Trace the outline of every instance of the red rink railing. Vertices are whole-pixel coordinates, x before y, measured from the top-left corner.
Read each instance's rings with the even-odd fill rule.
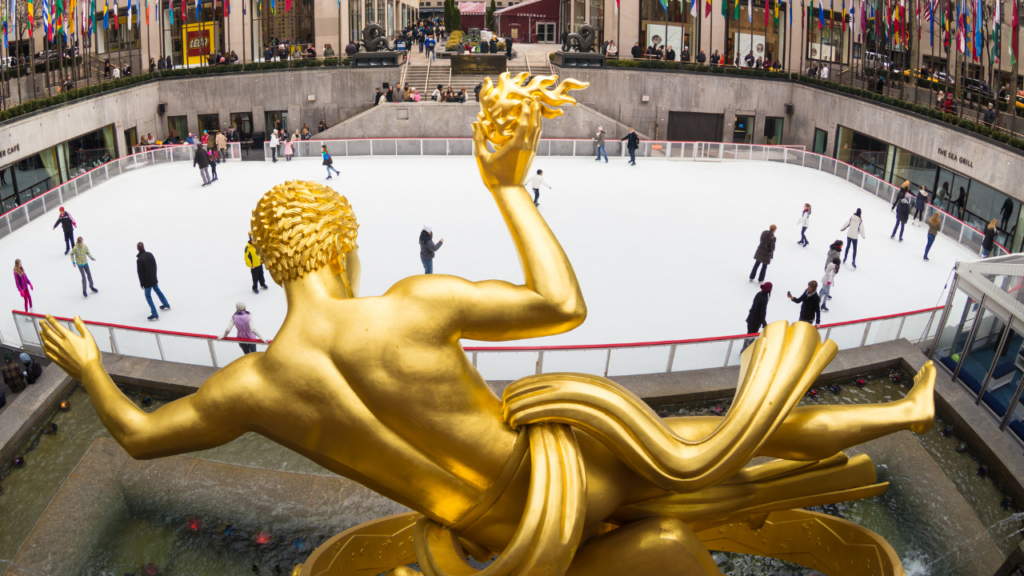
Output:
[[[528,374],[573,371],[615,376],[683,371],[739,365],[745,341],[755,338],[757,333],[716,337],[667,341],[581,345],[520,347],[463,347],[478,371],[486,380],[513,380]],[[233,338],[220,339],[211,335],[167,331],[91,321],[85,322],[101,351],[180,363],[221,367],[243,355],[238,343],[262,344],[262,341]],[[934,338],[937,327],[936,316],[944,307],[937,307],[899,314],[821,325],[819,331],[823,339],[833,339],[841,350],[861,347],[905,338],[914,344]],[[44,315],[14,310],[13,315],[23,347],[41,353],[40,322]],[[74,331],[73,319],[56,317],[58,321]]]

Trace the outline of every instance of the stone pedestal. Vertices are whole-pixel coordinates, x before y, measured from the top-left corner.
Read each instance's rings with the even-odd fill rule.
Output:
[[[556,65],[563,68],[584,67],[605,67],[606,57],[599,53],[567,52],[558,51],[553,54],[553,60]]]
[[[378,52],[360,52],[355,54],[352,58],[351,67],[397,67],[402,64],[404,52],[396,51],[382,51]]]

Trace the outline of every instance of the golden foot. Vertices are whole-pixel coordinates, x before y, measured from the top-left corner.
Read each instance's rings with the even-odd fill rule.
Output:
[[[910,430],[919,434],[925,433],[932,427],[935,415],[934,400],[934,389],[936,377],[936,370],[932,361],[928,361],[919,371],[914,378],[914,385],[912,389],[902,401],[910,406]]]

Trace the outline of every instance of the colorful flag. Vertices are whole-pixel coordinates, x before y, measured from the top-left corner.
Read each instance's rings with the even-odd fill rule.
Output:
[[[764,13],[764,22],[765,30],[768,31],[769,22],[770,4],[770,0],[765,0]]]
[[[1001,46],[1000,39],[1001,17],[1001,0],[996,0],[995,12],[994,12],[991,37],[993,46],[990,50],[990,64],[994,64],[1000,62]]]
[[[195,18],[197,22],[201,21],[202,15],[202,0],[196,0],[195,8]]]
[[[789,25],[790,29],[792,29],[793,23],[793,18],[794,8],[791,1],[787,4],[787,10],[789,14]]]
[[[712,12],[712,5],[711,0],[705,0],[705,15],[704,13],[705,18],[710,17],[710,16]]]
[[[230,16],[231,11],[230,8],[230,0],[223,0],[224,11],[224,15],[225,17]],[[339,8],[340,6],[340,0],[339,1]]]
[[[752,23],[752,4],[751,0],[747,0],[748,22]]]
[[[819,0],[818,15],[818,20],[819,30],[823,29],[824,27],[823,1],[824,0]]]
[[[966,53],[966,40],[964,34],[964,15],[962,7],[958,1],[957,9],[958,13],[956,29],[957,39],[957,50],[962,54]]]
[[[292,0],[285,0],[285,5],[286,13],[291,11],[290,10],[292,5]],[[667,10],[667,0],[662,0],[664,6],[665,5],[666,7],[666,12]]]
[[[187,22],[187,0],[181,0],[181,20],[183,24]]]
[[[128,29],[131,30],[132,28],[132,15],[133,11],[132,4],[132,0],[128,0],[127,19]]]
[[[727,17],[727,9],[728,1],[726,0],[722,0],[721,5],[721,13],[724,19]],[[693,2],[691,2],[692,6]]]
[[[1011,36],[1010,49],[1011,65],[1016,64],[1017,62],[1019,25],[1018,18],[1018,13],[1017,2],[1013,0],[1013,8],[1011,20]]]
[[[834,0],[830,0],[830,8],[829,25],[830,33],[833,27],[834,15]]]
[[[145,0],[145,20],[147,27],[150,25],[150,19],[149,0]]]
[[[981,0],[976,0],[975,21],[976,26],[975,29],[974,60],[978,62],[978,54],[979,50],[983,49],[983,36],[984,14]]]
[[[172,27],[174,24],[174,15],[173,0],[168,0],[168,8],[169,22]],[[160,7],[158,7],[157,9],[159,14]],[[182,0],[183,2],[186,0]]]

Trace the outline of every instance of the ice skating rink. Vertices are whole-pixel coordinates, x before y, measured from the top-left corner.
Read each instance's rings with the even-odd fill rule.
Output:
[[[908,226],[902,243],[889,239],[896,218],[889,205],[841,179],[811,169],[765,162],[698,163],[640,159],[634,168],[618,157],[608,164],[585,158],[539,157],[534,164],[553,188],[541,190],[540,210],[568,254],[582,286],[590,316],[575,332],[518,344],[589,344],[666,340],[741,334],[757,284],[747,282],[761,231],[776,223],[777,248],[766,278],[775,285],[767,320],[797,320],[799,308],[785,297],[787,289],[798,296],[810,280],[821,280],[829,243],[846,235],[839,230],[856,208],[863,208],[867,238],[860,243],[856,270],[845,264],[836,278],[829,314],[822,313],[823,324],[928,308],[944,302],[943,289],[955,261],[978,257],[940,234],[926,263],[922,259],[928,228]],[[263,193],[284,180],[326,180],[320,160],[298,159],[288,163],[231,162],[219,166],[220,181],[203,188],[198,170],[184,163],[162,165],[121,176],[66,204],[96,261],[90,264],[99,294],[82,297],[79,273],[64,252],[62,231],[51,229],[58,216],[56,210],[0,241],[0,258],[10,269],[19,257],[34,285],[34,311],[62,316],[192,333],[220,334],[228,324],[236,301],[247,302],[257,328],[268,338],[275,334],[287,312],[283,291],[266,275],[270,290],[253,295],[243,256],[251,211]],[[434,263],[434,273],[459,275],[471,280],[501,279],[521,284],[523,278],[510,236],[472,157],[361,157],[334,159],[341,176],[325,182],[349,198],[358,217],[363,296],[380,295],[402,277],[422,273],[417,238],[424,224],[433,226],[435,240],[446,239]],[[173,307],[152,322],[136,273],[136,242],[143,241],[158,263],[159,285]],[[798,245],[800,212],[805,201],[813,206],[806,249]],[[0,289],[8,308],[22,308],[11,274]],[[17,336],[11,314],[0,314],[0,328],[7,339]]]

